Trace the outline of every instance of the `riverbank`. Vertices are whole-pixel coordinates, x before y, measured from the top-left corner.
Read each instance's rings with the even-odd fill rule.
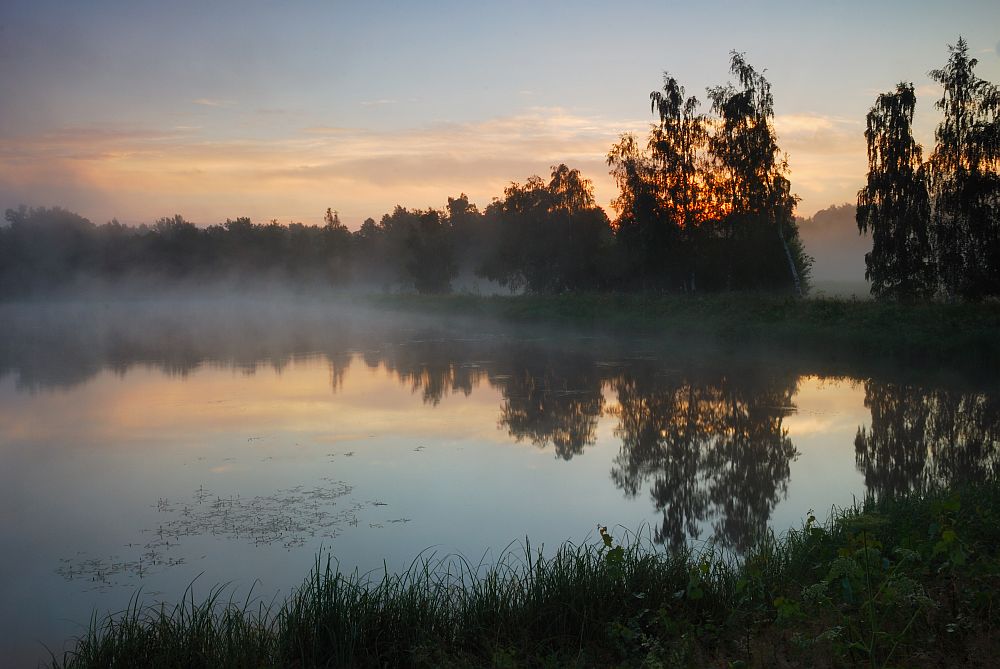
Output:
[[[629,537],[614,529],[583,546],[567,544],[547,558],[528,547],[508,553],[495,564],[480,567],[457,559],[419,560],[404,574],[343,575],[332,561],[319,562],[302,587],[281,605],[232,601],[221,588],[201,602],[189,591],[176,609],[146,608],[136,601],[127,611],[94,622],[73,651],[52,661],[52,667],[521,666],[990,666],[1000,648],[1000,611],[996,605],[1000,573],[1000,484],[990,482],[876,502],[833,513],[825,523],[810,515],[800,529],[781,537],[762,536],[739,561],[709,546],[684,553],[667,553],[643,537]]]
[[[700,296],[664,296],[644,294],[589,293],[585,294],[498,296],[455,295],[441,296],[411,295],[381,295],[365,298],[364,303],[378,308],[440,315],[486,317],[514,323],[549,324],[606,331],[665,335],[693,341],[710,341],[723,346],[779,348],[786,352],[848,356],[854,359],[893,357],[898,360],[918,360],[922,362],[972,362],[977,365],[1000,366],[1000,303],[958,304],[929,303],[913,304],[828,298],[797,299],[757,293],[728,293]]]
[[[765,293],[738,292],[697,295],[661,295],[646,293],[583,293],[515,295],[364,293],[295,289],[291,286],[210,284],[201,286],[181,285],[171,290],[132,287],[52,294],[39,299],[1,302],[4,309],[71,307],[105,313],[110,307],[147,309],[156,305],[187,308],[200,305],[229,312],[272,313],[303,307],[357,315],[398,314],[422,324],[460,318],[491,319],[503,325],[569,328],[581,333],[637,335],[668,339],[682,345],[722,350],[758,350],[819,360],[879,361],[885,359],[924,366],[944,364],[978,371],[1000,369],[1000,302],[970,303],[900,303],[819,296],[802,299]]]

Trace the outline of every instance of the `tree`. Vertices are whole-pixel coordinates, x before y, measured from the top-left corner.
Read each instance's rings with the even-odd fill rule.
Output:
[[[468,196],[462,192],[457,198],[448,197],[446,209],[446,225],[459,272],[472,273],[481,266],[490,246],[490,241],[486,233],[486,227],[483,223],[483,216],[475,204],[470,202]]]
[[[693,291],[697,288],[728,289],[735,286],[771,289],[795,287],[801,296],[811,263],[802,246],[793,212],[798,198],[791,193],[786,159],[778,147],[773,125],[774,111],[770,83],[738,53],[732,51],[731,70],[738,82],[707,89],[714,118],[699,113],[697,97],[688,97],[677,80],[665,72],[663,90],[650,93],[651,110],[658,117],[650,132],[646,151],[640,150],[633,135],[623,135],[606,158],[621,192],[613,204],[618,213],[615,231],[626,252],[629,270],[642,287]]]
[[[610,223],[604,213],[594,202],[592,183],[576,170],[560,165],[552,168],[551,179],[547,184],[541,177],[532,176],[523,184],[513,183],[505,190],[503,199],[494,200],[487,208],[485,218],[497,243],[480,268],[479,274],[515,290],[523,287],[532,292],[596,289],[609,285],[607,270],[613,242]]]
[[[710,198],[710,174],[706,169],[707,162],[708,124],[706,117],[698,111],[699,101],[693,96],[685,98],[685,90],[674,77],[665,72],[663,90],[650,92],[651,110],[658,114],[659,122],[651,131],[648,146],[653,164],[653,176],[659,197],[659,206],[667,223],[666,228],[675,237],[680,237],[689,251],[698,246],[700,228],[713,214]],[[675,284],[679,283],[689,290],[694,290],[696,285],[695,253],[675,253],[669,257]]]
[[[618,215],[613,223],[616,238],[624,253],[626,266],[623,277],[626,282],[643,288],[668,287],[662,277],[665,266],[661,254],[663,244],[659,238],[671,236],[660,232],[660,211],[657,190],[654,178],[652,161],[639,147],[634,135],[628,133],[623,135],[608,153],[607,162],[619,191],[619,196],[611,202]]]
[[[0,249],[0,288],[5,292],[27,291],[60,286],[94,270],[99,256],[96,228],[89,220],[77,214],[59,207],[46,207],[30,208],[22,206],[17,209],[6,209],[5,219],[11,226],[4,232]]]
[[[871,252],[865,255],[866,268],[865,277],[870,281],[873,296],[900,299],[926,298],[934,294],[935,282],[929,235],[930,208],[920,146],[912,137],[912,124],[916,100],[913,83],[900,82],[894,91],[881,94],[867,116],[866,138],[869,168],[866,186],[859,191],[856,218],[860,232],[871,232],[873,245]]]
[[[718,121],[708,143],[713,163],[711,180],[723,238],[729,241],[729,256],[739,258],[739,263],[729,263],[725,270],[725,287],[737,286],[772,288],[794,284],[801,295],[801,284],[808,275],[809,260],[802,249],[793,210],[798,199],[790,190],[787,159],[780,151],[773,125],[774,102],[770,84],[763,75],[746,62],[744,54],[732,51],[730,71],[738,81],[709,89],[708,94]]]
[[[649,140],[649,146],[655,169],[654,174],[664,206],[678,224],[683,227],[700,223],[704,216],[706,187],[703,153],[709,138],[706,117],[698,112],[699,101],[693,96],[685,98],[685,90],[670,73],[665,73],[663,90],[650,92],[651,110],[658,114],[659,123],[653,127]]]
[[[945,114],[935,133],[936,146],[929,163],[934,238],[940,275],[946,296],[977,296],[1000,293],[1000,92],[996,86],[977,77],[974,72],[978,61],[968,56],[968,44],[960,37],[956,46],[949,46],[950,55],[946,67],[931,72],[930,76],[944,87],[943,94],[935,106]]]
[[[694,96],[685,98],[685,89],[668,73],[664,73],[663,90],[650,92],[650,109],[659,118],[650,131],[645,152],[641,152],[633,135],[625,134],[609,153],[607,160],[620,191],[619,198],[612,203],[619,213],[616,223],[618,238],[624,247],[629,270],[635,275],[635,283],[647,288],[692,290],[695,282],[692,248],[696,241],[697,228],[706,220],[707,191],[706,186],[705,157],[708,135],[706,117],[698,111],[699,102]]]
[[[447,235],[443,215],[440,211],[430,209],[414,212],[415,218],[409,229],[406,243],[407,251],[405,267],[417,290],[422,293],[448,293],[451,289],[451,280],[456,276],[457,272],[450,240]]]
[[[346,226],[341,223],[338,213],[328,208],[324,216],[325,225],[322,229],[322,237],[323,261],[326,276],[332,283],[343,283],[349,279],[352,235]]]

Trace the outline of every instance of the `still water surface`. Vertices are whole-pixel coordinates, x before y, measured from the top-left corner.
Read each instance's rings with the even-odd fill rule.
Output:
[[[119,610],[140,587],[144,601],[174,601],[193,581],[196,600],[222,582],[241,599],[250,591],[267,601],[282,598],[301,581],[321,552],[331,553],[345,569],[405,569],[420,552],[491,560],[513,541],[529,539],[534,546],[593,540],[597,524],[640,529],[666,547],[711,540],[738,552],[761,530],[795,527],[811,508],[820,514],[871,493],[886,494],[981,476],[995,466],[1000,442],[1000,406],[993,388],[951,377],[948,382],[908,374],[842,375],[766,355],[708,354],[653,340],[595,337],[566,331],[516,331],[479,322],[448,322],[358,313],[332,305],[265,305],[247,301],[223,304],[96,304],[3,309],[4,334],[0,346],[0,645],[0,654],[16,664],[31,663],[82,630],[92,611]]]

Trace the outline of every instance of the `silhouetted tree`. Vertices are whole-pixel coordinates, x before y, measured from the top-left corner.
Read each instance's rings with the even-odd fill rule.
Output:
[[[779,150],[773,127],[773,99],[768,81],[734,51],[730,67],[738,82],[708,89],[715,119],[699,113],[697,97],[686,97],[685,89],[671,76],[665,73],[663,90],[650,93],[651,109],[658,116],[649,136],[647,151],[640,150],[633,135],[623,135],[608,154],[608,162],[621,194],[613,203],[619,214],[614,226],[627,258],[626,279],[645,287],[688,290],[742,287],[777,289],[793,287],[801,294],[806,284],[810,260],[803,251],[793,210],[798,199],[790,193],[787,162]]]
[[[866,136],[869,166],[866,186],[859,191],[856,219],[860,231],[872,233],[873,250],[865,255],[866,269],[865,276],[871,283],[872,295],[900,299],[925,298],[933,295],[935,283],[929,235],[930,209],[920,147],[912,137],[912,122],[916,100],[912,84],[899,83],[895,91],[881,94],[867,116]]]
[[[448,197],[446,208],[446,225],[458,273],[473,274],[483,263],[491,245],[487,227],[483,222],[483,216],[475,204],[470,202],[467,194],[463,193],[456,198]]]
[[[640,149],[633,134],[627,132],[609,151],[607,161],[620,194],[611,204],[619,214],[613,224],[617,240],[624,254],[622,280],[627,287],[656,288],[668,288],[670,283],[663,278],[667,267],[661,254],[665,243],[676,238],[673,222],[661,220],[661,216],[656,185],[653,175],[652,161]]]
[[[503,199],[494,200],[486,210],[485,219],[497,243],[479,270],[480,274],[514,290],[522,288],[535,292],[604,288],[609,284],[607,269],[609,256],[613,253],[613,238],[609,222],[604,212],[594,203],[592,183],[576,170],[561,165],[552,168],[551,180],[547,183],[537,176],[532,176],[523,184],[513,183],[505,190]]]
[[[382,283],[385,269],[382,265],[384,253],[385,238],[384,229],[369,216],[352,236],[352,276],[357,280],[363,283]]]
[[[969,57],[967,43],[960,37],[956,46],[949,46],[950,56],[946,67],[931,72],[930,76],[944,87],[943,94],[935,105],[945,114],[935,133],[936,146],[929,162],[934,238],[940,275],[946,295],[977,296],[1000,293],[1000,92],[996,86],[977,77],[974,72],[978,60]]]
[[[406,267],[416,289],[422,293],[441,293],[450,291],[450,284],[457,272],[450,240],[447,233],[441,212],[432,209],[417,213],[408,234]]]
[[[798,288],[807,275],[809,262],[800,243],[794,213],[797,198],[790,191],[787,160],[778,147],[773,125],[774,103],[770,84],[763,75],[746,62],[743,54],[733,51],[730,70],[738,81],[709,89],[708,94],[718,121],[709,141],[713,165],[712,184],[719,212],[722,237],[730,242],[727,250],[736,261],[724,268],[726,286],[769,288],[794,285]]]
[[[386,282],[407,285],[412,285],[412,276],[408,268],[411,258],[410,245],[413,232],[419,223],[419,213],[398,205],[390,213],[383,215],[378,224],[381,239],[378,248],[379,254],[375,262],[384,269],[382,275]]]
[[[94,266],[98,257],[96,228],[88,219],[58,207],[48,208],[29,208],[22,206],[17,209],[6,209],[5,218],[9,225],[2,238],[3,244],[0,258],[4,261],[0,268],[0,280],[4,292],[29,292],[33,290],[53,288],[71,281]]]
[[[323,262],[326,276],[332,283],[345,283],[350,277],[350,264],[352,236],[346,226],[341,223],[338,213],[328,208],[324,217],[324,226],[322,230],[322,244]]]
[[[697,256],[705,250],[700,243],[701,226],[713,215],[711,200],[711,172],[707,169],[708,123],[706,117],[698,112],[699,102],[695,96],[685,98],[685,89],[675,79],[665,72],[663,90],[650,93],[651,109],[658,114],[659,123],[653,127],[649,139],[649,149],[654,168],[653,175],[661,211],[667,224],[661,226],[670,238],[683,238],[684,252],[678,253],[676,241],[667,239],[667,248],[662,250],[666,263],[670,265],[673,282],[691,290],[696,288]]]

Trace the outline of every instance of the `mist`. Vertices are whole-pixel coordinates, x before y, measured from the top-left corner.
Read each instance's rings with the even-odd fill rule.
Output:
[[[811,217],[799,219],[799,231],[806,253],[813,258],[811,271],[814,293],[859,298],[869,296],[869,288],[865,276],[865,254],[871,250],[871,239],[869,235],[859,233],[855,218],[856,206],[846,203],[841,205],[832,205],[819,211]]]

